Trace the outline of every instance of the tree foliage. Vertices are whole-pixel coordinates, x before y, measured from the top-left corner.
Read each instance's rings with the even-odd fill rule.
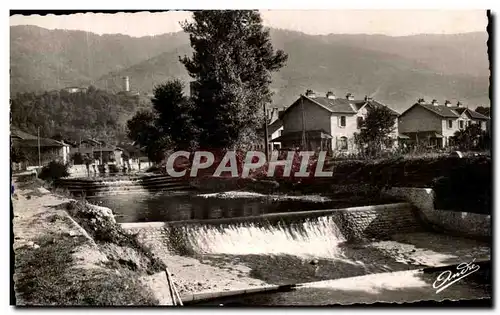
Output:
[[[478,106],[475,110],[476,112],[481,114],[487,117],[490,117],[491,112],[491,108],[490,107]]]
[[[465,151],[473,149],[489,149],[491,140],[488,133],[482,130],[479,124],[471,124],[464,129],[456,131],[454,135],[455,144],[457,145],[459,149]]]
[[[11,101],[11,123],[26,132],[37,135],[37,127],[40,127],[40,136],[47,137],[71,138],[76,142],[79,138],[92,137],[99,138],[108,142],[113,142],[125,136],[126,132],[121,117],[130,115],[137,107],[137,99],[125,95],[113,94],[90,87],[87,92],[69,93],[65,90],[46,92],[41,94],[29,93],[17,94]]]
[[[192,104],[188,97],[183,94],[183,84],[178,80],[172,80],[163,84],[156,86],[154,90],[154,96],[151,101],[152,105],[151,109],[138,111],[134,117],[127,122],[128,137],[137,143],[142,147],[144,147],[149,158],[155,162],[159,162],[163,159],[165,151],[169,149],[192,149],[195,145],[196,133],[196,129],[192,123]]]
[[[257,11],[239,10],[206,10],[193,12],[193,22],[185,22],[182,29],[190,35],[191,46],[195,50],[190,58],[186,56],[180,59],[193,79],[192,93],[191,97],[194,104],[193,121],[198,129],[198,139],[201,146],[213,148],[229,148],[242,143],[245,139],[252,142],[254,132],[263,122],[262,104],[271,101],[272,94],[269,88],[271,81],[271,73],[283,67],[288,57],[282,50],[274,51],[269,34],[269,30],[263,27],[260,15]]]
[[[390,109],[384,106],[378,106],[369,108],[365,119],[361,123],[361,131],[357,134],[355,136],[357,142],[360,147],[366,150],[365,152],[369,155],[375,155],[381,152],[382,148],[391,142],[390,134],[395,130],[395,119],[396,117]]]

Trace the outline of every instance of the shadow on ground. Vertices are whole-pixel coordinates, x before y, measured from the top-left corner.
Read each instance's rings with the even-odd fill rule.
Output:
[[[341,305],[381,303],[410,303],[424,301],[440,301],[470,299],[491,299],[491,264],[482,264],[478,271],[460,280],[439,293],[433,288],[433,283],[442,271],[423,272],[419,271],[406,271],[389,274],[379,274],[356,278],[335,280],[312,284],[294,291],[273,293],[257,294],[212,300],[197,303],[198,305],[251,306],[290,306]],[[491,302],[482,306],[492,306]]]

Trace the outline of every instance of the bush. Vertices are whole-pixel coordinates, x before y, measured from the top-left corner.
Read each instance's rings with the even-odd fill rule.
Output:
[[[62,163],[55,161],[51,161],[50,163],[42,168],[42,170],[39,175],[39,178],[46,181],[54,181],[64,177],[66,177],[70,175],[68,171],[68,166]]]

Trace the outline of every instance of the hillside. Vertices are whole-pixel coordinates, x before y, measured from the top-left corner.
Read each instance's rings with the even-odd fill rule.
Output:
[[[340,35],[336,34],[315,36],[292,31],[272,29],[271,35],[275,47],[283,49],[290,55],[287,66],[273,76],[274,106],[280,107],[289,105],[299,94],[310,88],[322,93],[332,89],[339,97],[350,91],[359,97],[369,94],[399,110],[405,109],[418,98],[460,101],[474,108],[478,105],[489,105],[488,91],[489,75],[486,40],[487,33],[473,33],[453,35],[423,35],[396,37],[377,35]],[[122,35],[98,35],[84,32],[56,30],[52,31],[30,26],[11,27],[11,92],[57,89],[71,85],[84,85],[93,84],[100,88],[115,91],[120,90],[121,76],[130,75],[131,88],[144,94],[151,93],[153,86],[171,78],[189,79],[187,73],[178,60],[179,55],[189,54],[190,48],[186,34],[180,32],[153,37],[134,38]]]
[[[124,35],[99,35],[83,31],[49,30],[34,26],[12,26],[10,30],[10,39],[11,93],[22,92],[42,91],[55,89],[57,90],[69,86],[89,85],[96,79],[110,72],[124,69],[164,52],[188,43],[188,36],[183,33],[174,33],[157,36],[136,38]]]

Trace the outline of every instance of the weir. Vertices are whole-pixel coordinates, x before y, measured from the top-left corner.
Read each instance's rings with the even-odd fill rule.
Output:
[[[406,202],[381,205],[337,209],[265,214],[258,216],[205,220],[192,220],[168,222],[128,223],[122,223],[123,228],[138,235],[143,242],[163,246],[173,253],[191,255],[195,254],[264,255],[279,255],[284,254],[302,257],[315,257],[329,259],[341,258],[340,246],[342,242],[372,238],[382,238],[391,234],[396,231],[399,233],[421,231],[421,226],[418,222],[412,206]]]

